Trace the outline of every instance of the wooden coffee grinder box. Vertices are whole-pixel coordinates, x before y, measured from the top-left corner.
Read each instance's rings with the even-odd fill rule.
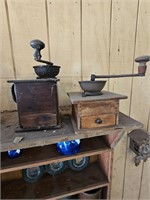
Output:
[[[127,96],[105,91],[104,90],[102,95],[94,96],[88,96],[84,97],[81,92],[72,92],[68,93],[68,95],[71,101],[72,107],[72,111],[73,119],[76,123],[78,129],[86,128],[93,128],[109,126],[116,125],[118,124],[119,114],[119,100],[128,98],[127,97]]]

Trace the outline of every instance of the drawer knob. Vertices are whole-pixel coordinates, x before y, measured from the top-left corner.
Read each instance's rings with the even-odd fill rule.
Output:
[[[96,124],[102,124],[102,120],[99,118],[98,117],[95,121]]]

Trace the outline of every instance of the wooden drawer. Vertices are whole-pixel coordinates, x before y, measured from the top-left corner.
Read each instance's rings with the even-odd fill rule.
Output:
[[[120,101],[114,100],[111,100],[107,101],[98,101],[87,103],[88,102],[82,103],[80,103],[78,111],[80,114],[80,116],[93,116],[105,114],[112,114],[118,112],[119,102]]]
[[[106,126],[115,125],[116,123],[116,115],[114,114],[106,114],[102,115],[92,116],[87,116],[81,117],[81,122],[80,127],[83,128],[91,128],[102,127]]]
[[[86,102],[82,102],[78,104],[73,104],[72,107],[72,111],[74,119],[76,122],[78,129],[83,128],[92,128],[108,126],[114,125],[118,124],[119,104],[119,100],[111,100],[107,101],[102,101]],[[102,122],[99,121],[101,120]]]
[[[103,91],[103,95],[91,96],[86,96],[86,97],[80,92],[72,92],[67,94],[69,95],[72,105],[72,113],[74,120],[76,123],[78,129],[85,128],[91,128],[109,126],[116,125],[118,124],[119,112],[119,100],[128,98],[127,97],[127,96],[122,95],[106,91]],[[99,118],[103,121],[101,122],[96,122]]]
[[[47,128],[51,126],[52,128],[52,126],[56,126],[57,124],[57,116],[56,114],[48,113],[38,113],[34,114],[30,114],[22,115],[22,113],[19,117],[20,124],[21,128],[40,128],[47,127]]]

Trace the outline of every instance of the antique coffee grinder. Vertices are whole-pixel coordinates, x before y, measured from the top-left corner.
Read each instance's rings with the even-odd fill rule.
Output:
[[[126,74],[108,75],[99,75],[91,74],[91,80],[78,81],[81,88],[84,92],[82,94],[83,97],[90,96],[96,96],[104,94],[101,92],[104,87],[106,83],[106,80],[96,81],[95,79],[99,78],[102,79],[114,78],[137,77],[141,77],[145,76],[147,68],[147,62],[150,61],[150,55],[146,55],[138,57],[135,60],[135,62],[139,63],[138,68],[138,73]]]
[[[41,130],[45,130],[55,128],[61,128],[58,107],[58,101],[57,86],[57,82],[60,80],[55,77],[59,74],[60,66],[53,65],[53,63],[45,60],[41,60],[41,55],[40,51],[46,46],[42,41],[38,40],[32,40],[29,44],[35,49],[34,58],[37,62],[42,62],[42,65],[33,66],[34,70],[37,75],[37,78],[32,80],[9,80],[8,83],[13,83],[12,88],[12,95],[14,100],[17,104],[17,108],[18,112],[20,128],[16,129],[16,132],[24,131]]]

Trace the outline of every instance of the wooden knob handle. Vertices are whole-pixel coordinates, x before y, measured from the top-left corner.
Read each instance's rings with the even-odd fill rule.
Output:
[[[145,63],[149,61],[150,61],[150,56],[146,55],[138,57],[135,59],[136,62],[141,63]]]

